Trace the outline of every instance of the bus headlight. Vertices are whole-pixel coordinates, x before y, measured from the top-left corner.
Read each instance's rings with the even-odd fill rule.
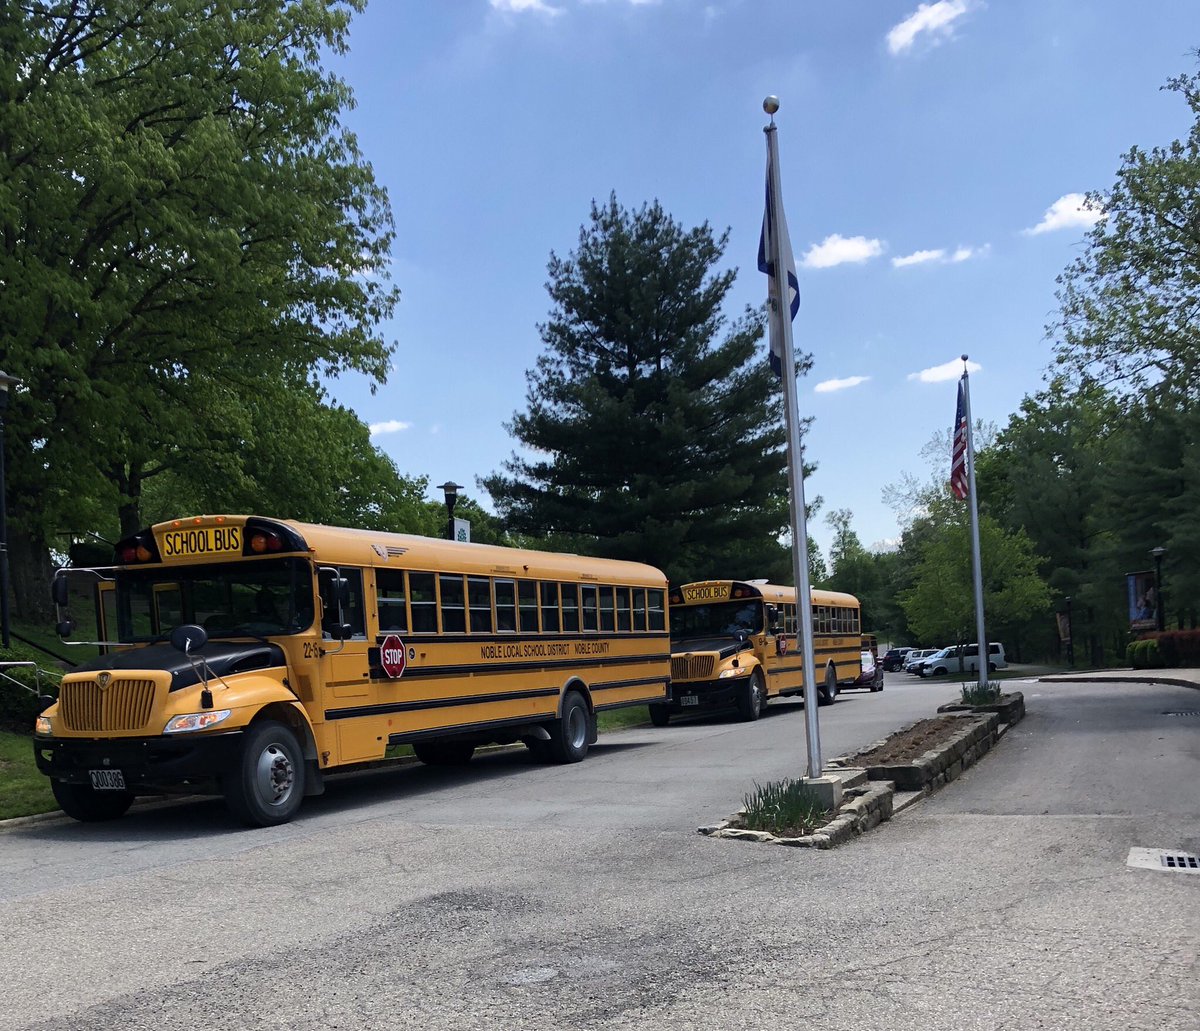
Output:
[[[178,715],[169,720],[164,729],[163,734],[169,734],[196,731],[202,730],[220,723],[231,715],[231,710],[224,709],[191,714]]]
[[[722,679],[734,677],[744,676],[751,672],[750,667],[742,666],[724,669],[720,672],[718,678]]]
[[[39,736],[52,736],[53,730],[52,722],[50,718],[40,714],[36,719],[34,733]]]

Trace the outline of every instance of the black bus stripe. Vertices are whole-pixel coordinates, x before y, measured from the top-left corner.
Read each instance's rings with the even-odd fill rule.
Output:
[[[335,720],[367,716],[381,715],[420,710],[453,707],[487,703],[514,701],[539,697],[558,696],[559,688],[545,688],[499,693],[376,704],[329,710],[325,712],[325,720]]]

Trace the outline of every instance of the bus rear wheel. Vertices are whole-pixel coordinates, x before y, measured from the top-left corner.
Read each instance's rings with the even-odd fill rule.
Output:
[[[660,704],[649,704],[649,714],[651,722],[655,727],[664,727],[668,725],[670,718],[670,710],[666,705]]]
[[[266,720],[251,725],[246,734],[240,755],[224,780],[224,793],[227,807],[234,816],[249,826],[275,826],[289,821],[299,807],[304,796],[305,767],[299,742],[290,727],[272,720]]]
[[[545,743],[549,758],[561,764],[580,762],[587,755],[589,731],[588,708],[583,697],[577,691],[570,691],[563,697],[561,717],[553,721],[547,728],[551,739]]]
[[[824,685],[819,690],[819,695],[818,704],[823,705],[828,705],[833,703],[836,699],[838,691],[836,672],[835,668],[831,664],[826,668]]]
[[[747,680],[743,682],[744,686],[740,690],[737,697],[737,705],[739,714],[744,721],[754,721],[760,718],[765,698],[765,683],[761,671],[756,669]]]
[[[52,792],[58,804],[67,815],[81,822],[103,822],[119,818],[127,812],[134,799],[134,795],[126,791],[98,791],[89,785],[69,783],[51,779]]]
[[[417,758],[426,765],[439,766],[462,765],[470,761],[476,748],[473,744],[461,742],[428,741],[413,743],[412,747]]]

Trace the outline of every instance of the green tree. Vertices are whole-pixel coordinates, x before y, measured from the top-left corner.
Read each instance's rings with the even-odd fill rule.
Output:
[[[207,0],[27,0],[0,13],[0,282],[0,363],[27,384],[13,399],[7,454],[13,487],[14,562],[43,563],[55,531],[93,517],[97,498],[115,500],[123,530],[139,525],[142,485],[215,450],[215,441],[246,438],[213,427],[274,386],[352,368],[382,382],[392,348],[374,330],[396,303],[385,263],[392,233],[388,200],[338,116],[353,100],[346,84],[322,68],[323,55],[343,52],[348,22],[363,0],[310,0],[269,4],[248,0],[213,5]],[[13,578],[36,584],[35,569]],[[295,460],[318,461],[320,450]]]
[[[727,233],[716,238],[707,223],[688,231],[668,216],[657,202],[632,212],[621,207],[614,196],[604,205],[594,204],[575,251],[568,258],[550,257],[548,289],[553,305],[548,321],[539,328],[546,350],[528,374],[527,406],[507,428],[526,449],[482,481],[510,529],[591,554],[648,561],[663,567],[674,583],[708,576],[791,578],[788,554],[779,542],[789,521],[781,407],[772,375],[757,346],[764,329],[763,313],[748,311],[728,325],[721,309],[736,272],[716,270],[727,243]]]
[[[1161,380],[1197,386],[1200,372],[1200,232],[1200,76],[1173,77],[1165,88],[1180,95],[1191,110],[1192,124],[1186,138],[1147,151],[1135,145],[1125,156],[1112,189],[1088,195],[1090,204],[1105,215],[1089,234],[1086,250],[1059,278],[1060,312],[1050,330],[1057,338],[1056,361],[1077,376],[1084,375],[1134,391]]]
[[[910,628],[923,640],[937,640],[943,643],[971,641],[975,635],[975,613],[970,524],[964,504],[951,500],[947,492],[942,497],[930,500],[928,522],[934,528],[923,544],[913,586],[900,596]],[[1038,560],[1029,537],[1021,531],[1007,532],[994,518],[981,513],[979,525],[985,620],[989,639],[1003,638],[1034,616],[1043,616],[1049,611],[1051,592],[1038,571]]]

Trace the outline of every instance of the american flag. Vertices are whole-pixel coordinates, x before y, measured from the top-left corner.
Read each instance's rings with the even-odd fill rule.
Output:
[[[958,389],[957,409],[953,437],[950,485],[953,492],[958,499],[966,499],[969,492],[967,469],[967,435],[968,429],[966,411],[966,386],[965,379],[960,379]]]
[[[768,293],[773,313],[779,312],[779,306],[776,302],[775,268],[773,258],[775,234],[779,234],[785,263],[789,297],[789,317],[794,321],[800,305],[799,289],[789,237],[783,211],[775,212],[770,187],[770,171],[768,167],[766,202],[758,252],[758,268],[769,277]],[[781,328],[774,314],[769,320],[770,364],[777,377],[782,379],[782,362],[783,336]]]

